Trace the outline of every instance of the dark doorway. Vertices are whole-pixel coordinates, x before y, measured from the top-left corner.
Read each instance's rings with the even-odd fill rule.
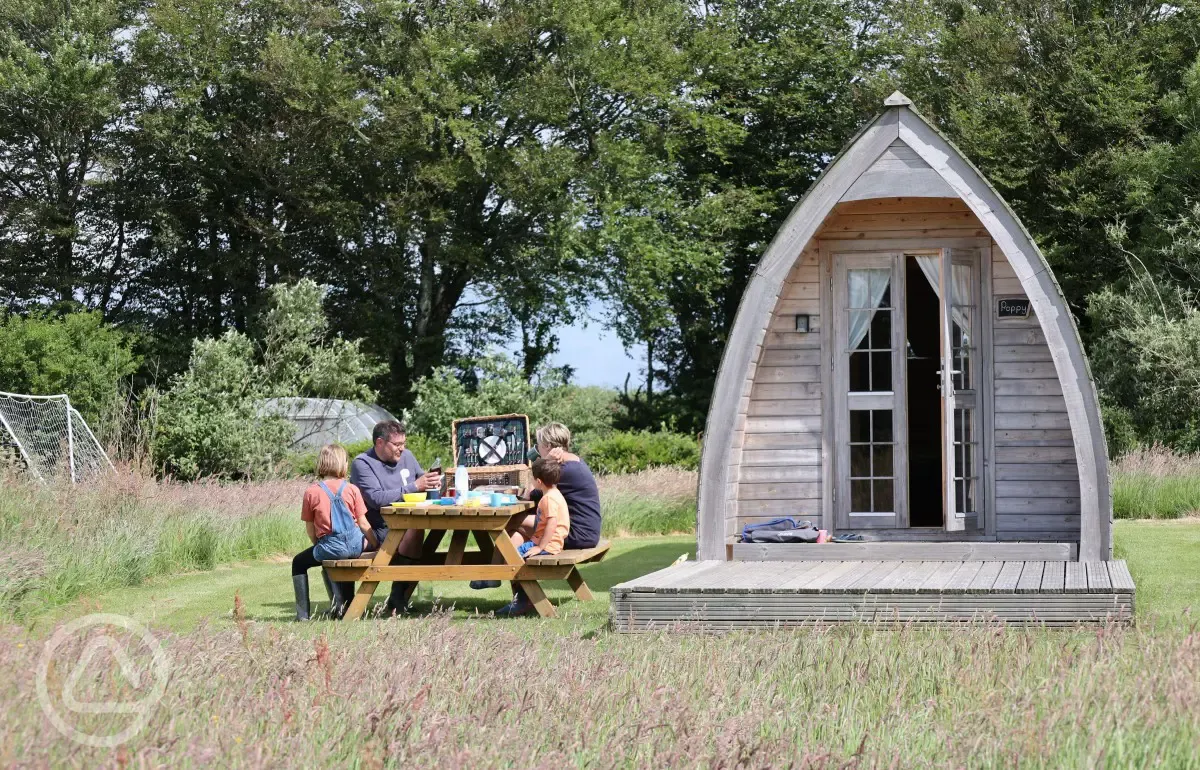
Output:
[[[913,527],[943,527],[941,395],[939,388],[940,350],[940,299],[915,258],[908,255],[906,262],[907,403],[908,411],[909,525]]]

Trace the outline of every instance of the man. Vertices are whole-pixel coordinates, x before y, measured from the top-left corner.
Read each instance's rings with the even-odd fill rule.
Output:
[[[377,423],[372,431],[373,448],[357,456],[352,463],[350,480],[361,492],[367,508],[367,519],[381,545],[389,532],[382,517],[381,508],[402,499],[403,494],[440,488],[441,480],[440,474],[433,472],[426,473],[406,445],[406,428],[402,423],[393,420]],[[421,556],[423,532],[419,530],[407,530],[403,536],[392,564],[412,564]],[[385,608],[388,615],[403,612],[407,604],[406,597],[413,584],[402,582],[394,582]]]
[[[595,547],[599,542],[601,530],[601,516],[599,492],[595,478],[587,464],[578,456],[570,452],[571,432],[562,423],[550,423],[536,430],[536,449],[539,456],[555,460],[563,464],[557,487],[566,500],[571,529],[564,542],[564,549],[583,549]],[[497,611],[498,616],[526,615],[534,609],[523,591],[515,590],[513,602]],[[521,533],[527,541],[533,536],[537,516],[530,514],[509,530]],[[499,581],[472,581],[470,585],[476,589],[499,587]],[[528,498],[536,504],[542,496],[534,489]]]

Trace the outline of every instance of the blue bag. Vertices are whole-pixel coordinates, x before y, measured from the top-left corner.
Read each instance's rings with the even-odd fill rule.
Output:
[[[342,496],[347,482],[343,481],[336,495],[321,480],[320,485],[330,499],[331,509],[331,532],[320,538],[314,548],[314,558],[320,560],[358,558],[362,553],[363,535]]]
[[[798,528],[797,522],[792,517],[784,517],[769,521],[749,524],[744,527],[741,537],[742,542],[753,542],[753,533],[761,531],[789,530]]]

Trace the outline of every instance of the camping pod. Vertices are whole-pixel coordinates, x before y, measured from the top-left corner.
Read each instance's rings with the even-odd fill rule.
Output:
[[[803,543],[762,544],[738,542],[745,525],[785,516],[808,521],[832,534],[863,538],[854,558],[936,558],[953,551],[958,557],[1090,561],[1111,559],[1111,502],[1106,450],[1098,399],[1074,320],[1045,259],[1010,207],[972,164],[897,92],[887,99],[884,112],[865,127],[829,165],[784,221],[747,285],[720,365],[704,436],[698,511],[699,558],[707,560],[802,560],[821,547]]]

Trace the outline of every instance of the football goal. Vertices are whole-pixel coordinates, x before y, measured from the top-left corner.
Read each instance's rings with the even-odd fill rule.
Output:
[[[56,478],[68,478],[74,483],[115,469],[89,427],[66,395],[37,396],[0,392],[0,463],[22,467],[39,480],[46,481]]]

